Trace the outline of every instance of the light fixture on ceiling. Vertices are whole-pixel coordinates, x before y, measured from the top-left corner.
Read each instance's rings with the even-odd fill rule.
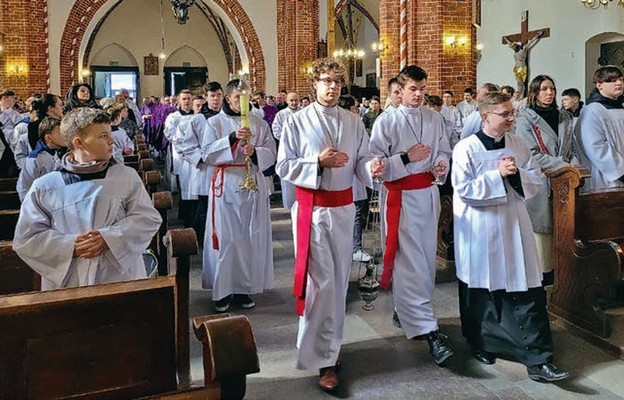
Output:
[[[196,0],[171,0],[173,13],[176,20],[179,24],[184,24],[188,21],[189,15],[189,8],[192,7]]]
[[[381,57],[388,48],[388,45],[386,44],[381,40],[377,41],[379,42],[373,42],[371,45],[372,52]]]
[[[161,50],[159,54],[159,58],[162,60],[166,60],[165,45],[165,34],[164,27],[163,6],[163,0],[160,0],[160,17],[161,39]]]
[[[580,0],[582,4],[586,7],[594,10],[602,6],[606,8],[610,3],[615,2],[615,4],[624,7],[624,0]]]

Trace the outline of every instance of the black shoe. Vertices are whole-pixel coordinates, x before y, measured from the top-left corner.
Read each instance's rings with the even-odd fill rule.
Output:
[[[543,272],[542,286],[546,287],[547,286],[552,286],[554,283],[554,270],[551,270],[551,271],[544,273]]]
[[[559,370],[556,366],[551,363],[546,363],[544,364],[527,367],[527,370],[529,378],[535,381],[542,381],[552,382],[561,380],[565,379],[569,377],[569,372]]]
[[[440,365],[449,358],[454,355],[454,351],[451,347],[448,342],[448,336],[444,334],[439,331],[432,331],[425,337],[429,345],[430,352],[436,364]]]
[[[398,316],[396,309],[395,308],[392,317],[392,322],[394,326],[400,329],[401,327],[401,323]]]
[[[218,300],[213,302],[213,305],[216,312],[221,313],[225,312],[229,309],[232,295],[230,295]]]
[[[241,308],[248,309],[254,308],[256,304],[255,303],[253,299],[250,295],[242,294],[236,294],[235,296],[234,294],[235,300],[235,301]]]
[[[473,350],[472,354],[474,358],[478,361],[483,364],[490,365],[494,364],[496,360],[496,358],[493,354],[483,350]]]

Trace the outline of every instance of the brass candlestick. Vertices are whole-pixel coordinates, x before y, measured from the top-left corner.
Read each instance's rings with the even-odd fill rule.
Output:
[[[246,128],[250,128],[249,109],[249,92],[248,88],[242,88],[240,94],[239,100],[241,119],[241,127]],[[253,192],[259,191],[254,177],[252,162],[250,155],[245,157],[246,167],[246,173],[245,177],[241,183],[240,188]],[[248,144],[249,140],[242,140],[241,143],[244,146]],[[246,85],[241,79],[241,86]]]

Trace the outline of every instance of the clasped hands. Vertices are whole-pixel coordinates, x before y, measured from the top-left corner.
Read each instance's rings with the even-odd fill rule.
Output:
[[[510,156],[502,158],[499,162],[498,169],[500,174],[504,178],[510,175],[515,175],[518,170],[515,158]]]
[[[251,137],[253,136],[251,130],[247,127],[240,127],[236,132],[236,136],[237,140],[246,141],[240,146],[244,156],[251,156],[255,150],[254,145],[250,141]]]
[[[344,152],[340,151],[334,147],[328,147],[321,152],[318,158],[320,166],[326,168],[339,168],[345,166],[349,160],[349,156]],[[370,168],[371,168],[371,173],[374,178],[382,177],[385,166],[380,157],[377,157],[372,160]]]
[[[109,248],[106,242],[98,230],[95,230],[79,234],[75,242],[73,257],[77,257],[89,259],[100,255]]]

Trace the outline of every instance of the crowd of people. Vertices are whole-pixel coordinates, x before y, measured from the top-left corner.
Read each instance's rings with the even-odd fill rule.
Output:
[[[528,84],[527,97],[520,100],[513,88],[484,82],[476,93],[468,87],[457,105],[452,91],[427,95],[427,72],[416,65],[408,66],[388,82],[388,98],[357,99],[345,94],[345,68],[333,59],[318,59],[313,66],[311,95],[301,98],[296,92],[280,91],[275,97],[253,91],[241,80],[208,83],[202,97],[184,89],[175,96],[144,98],[140,110],[125,90],[112,98],[95,101],[91,86],[81,83],[71,88],[65,101],[53,94],[32,97],[18,107],[14,91],[0,92],[1,153],[0,172],[4,177],[19,174],[18,190],[23,201],[13,249],[43,277],[43,287],[49,289],[146,277],[138,258],[161,222],[135,172],[123,166],[123,155],[134,152],[132,137],[140,133],[166,161],[164,171],[171,188],[179,194],[179,211],[185,226],[195,228],[203,251],[202,287],[210,289],[215,312],[225,312],[234,304],[248,310],[256,305],[252,296],[274,287],[270,203],[275,175],[281,182],[283,206],[291,209],[295,251],[293,292],[300,324],[297,339],[297,369],[320,369],[319,386],[328,392],[339,386],[338,369],[343,335],[349,274],[353,261],[370,262],[375,257],[362,246],[362,231],[368,218],[368,203],[372,188],[381,190],[383,265],[380,286],[391,289],[394,308],[388,317],[402,329],[406,338],[425,341],[436,364],[442,365],[456,353],[447,335],[441,331],[431,303],[435,285],[437,228],[440,211],[440,190],[436,184],[450,179],[453,195],[455,256],[462,332],[476,360],[492,365],[498,357],[509,357],[525,365],[530,379],[550,382],[567,378],[569,374],[553,365],[553,343],[546,310],[545,287],[556,279],[549,260],[552,240],[552,196],[544,172],[568,165],[583,165],[592,171],[584,190],[624,186],[624,138],[623,73],[617,66],[601,66],[593,76],[595,87],[584,106],[578,89],[564,89],[559,109],[554,78],[539,74]]]

